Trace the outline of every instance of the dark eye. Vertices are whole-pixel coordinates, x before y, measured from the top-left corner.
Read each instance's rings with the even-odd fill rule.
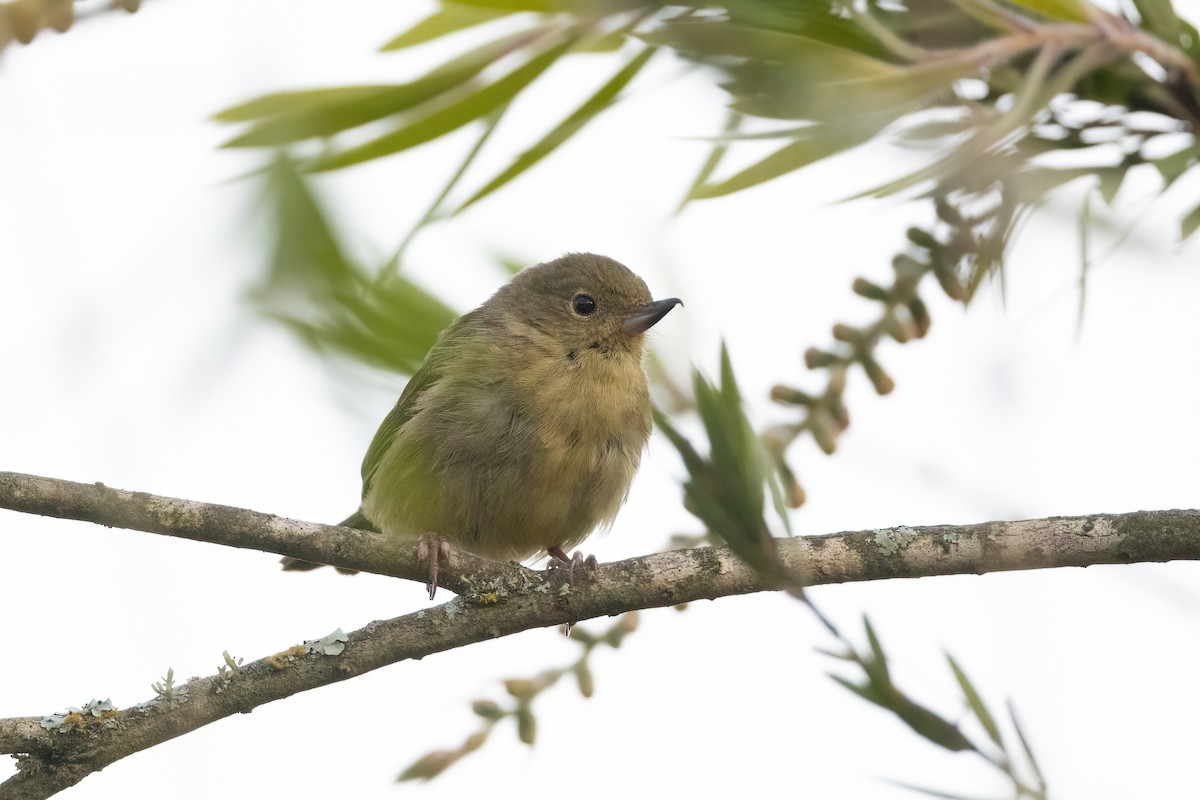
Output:
[[[573,297],[572,305],[575,312],[581,316],[587,316],[592,314],[596,309],[596,302],[590,295],[584,294],[580,294]]]

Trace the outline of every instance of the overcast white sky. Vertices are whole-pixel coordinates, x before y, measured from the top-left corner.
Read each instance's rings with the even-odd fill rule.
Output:
[[[356,505],[360,457],[403,380],[329,371],[279,329],[254,317],[240,299],[262,261],[249,185],[231,180],[256,164],[255,157],[216,149],[229,132],[205,121],[217,109],[272,89],[403,79],[446,51],[379,55],[376,47],[429,9],[431,3],[158,0],[133,17],[115,14],[6,52],[0,65],[0,468],[253,508],[302,519],[338,520]],[[823,677],[832,664],[812,649],[830,644],[800,606],[764,595],[643,613],[643,627],[619,653],[599,653],[593,701],[565,685],[540,704],[539,744],[530,751],[504,727],[483,750],[428,787],[393,786],[392,777],[424,751],[457,744],[473,727],[470,700],[501,695],[500,681],[572,660],[576,647],[552,631],[536,631],[402,665],[261,708],[119,762],[70,791],[78,799],[344,793],[361,798],[499,796],[563,791],[583,800],[657,786],[693,796],[911,797],[885,778],[984,795],[1004,787],[966,756],[947,757]],[[988,291],[967,314],[929,292],[935,324],[928,340],[881,353],[898,389],[883,400],[856,378],[848,396],[854,423],[833,459],[802,443],[794,455],[811,500],[792,522],[802,532],[1196,506],[1200,472],[1197,246],[1176,246],[1176,218],[1200,187],[1193,179],[1145,215],[1129,242],[1091,272],[1083,327],[1076,337],[1078,193],[1067,192],[1028,227],[1010,261],[1006,302]],[[897,201],[832,203],[917,162],[884,148],[816,167],[744,195],[697,204],[676,220],[668,217],[706,149],[688,138],[716,132],[723,115],[719,91],[665,59],[639,79],[640,92],[527,177],[452,223],[432,227],[414,242],[407,268],[461,310],[482,302],[502,279],[488,255],[499,250],[535,263],[574,249],[611,254],[644,276],[657,296],[680,295],[688,304],[661,323],[654,341],[677,374],[712,365],[723,336],[759,423],[788,416],[762,399],[773,382],[812,382],[799,361],[805,346],[827,344],[831,323],[866,319],[872,308],[848,291],[856,274],[885,278],[907,225],[925,221],[924,209]],[[897,656],[901,679],[923,700],[953,713],[954,685],[941,653],[951,650],[994,704],[1015,699],[1057,798],[1194,797],[1194,758],[1200,715],[1197,566],[1177,563],[897,581],[812,590],[826,612],[850,629],[867,612]],[[180,676],[214,673],[224,649],[251,661],[300,641],[422,607],[421,587],[370,576],[282,575],[273,556],[0,511],[0,599],[7,639],[0,662],[0,717],[45,714],[98,697],[125,707],[144,700],[169,666]],[[468,144],[461,136],[322,181],[362,253],[388,253],[422,211]],[[678,504],[680,465],[657,438],[615,530],[587,544],[604,561],[658,550],[672,532],[697,530]],[[597,59],[555,71],[500,132],[474,179],[494,171],[559,117],[580,81],[598,82],[609,67]],[[1132,176],[1120,199],[1135,214],[1155,189],[1150,176]]]

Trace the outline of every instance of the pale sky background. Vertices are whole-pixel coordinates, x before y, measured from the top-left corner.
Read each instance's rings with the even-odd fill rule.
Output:
[[[340,520],[358,501],[360,457],[403,379],[327,369],[280,329],[255,317],[241,299],[263,260],[250,185],[233,179],[256,165],[258,156],[216,149],[231,132],[206,121],[213,111],[269,90],[404,79],[449,51],[378,54],[377,47],[433,7],[431,3],[156,0],[133,17],[117,13],[7,51],[0,62],[0,468],[252,508],[306,520]],[[392,667],[231,718],[115,764],[69,791],[72,798],[323,796],[451,798],[561,792],[583,800],[648,789],[693,797],[911,798],[887,778],[984,796],[1006,786],[968,756],[947,756],[824,677],[836,665],[813,650],[830,644],[803,607],[778,596],[755,596],[649,612],[624,648],[595,657],[596,697],[584,702],[569,682],[539,702],[539,743],[527,749],[505,723],[485,748],[428,786],[392,785],[393,776],[427,750],[456,745],[475,727],[470,700],[503,695],[499,681],[569,662],[577,646],[542,629]],[[1026,228],[1010,259],[1006,302],[989,289],[966,314],[927,287],[935,324],[927,341],[881,349],[897,391],[879,399],[856,374],[847,397],[854,422],[833,459],[804,441],[793,454],[811,501],[792,520],[799,533],[1197,506],[1200,480],[1198,245],[1177,246],[1177,218],[1200,194],[1194,174],[1144,215],[1131,239],[1090,273],[1085,318],[1076,336],[1079,191],[1069,190]],[[533,263],[576,249],[611,254],[644,276],[657,296],[680,295],[688,304],[660,323],[654,341],[675,373],[712,365],[724,336],[757,423],[790,417],[764,397],[774,382],[818,385],[800,364],[804,347],[827,344],[833,322],[866,320],[874,308],[848,290],[856,274],[885,280],[906,226],[927,221],[925,207],[897,201],[833,202],[912,167],[921,156],[877,147],[668,218],[706,152],[692,137],[715,133],[723,116],[721,92],[665,58],[637,80],[638,92],[532,173],[454,222],[431,227],[414,242],[406,268],[460,310],[479,304],[502,280],[489,254],[507,252]],[[1182,563],[892,581],[812,590],[816,603],[854,635],[865,612],[895,654],[902,687],[952,714],[957,693],[942,653],[953,652],[995,708],[1014,698],[1056,798],[1194,797],[1200,711],[1197,565]],[[169,666],[181,677],[214,673],[224,650],[252,661],[305,639],[407,613],[425,604],[420,586],[372,576],[282,575],[275,556],[0,511],[0,596],[6,640],[0,664],[0,716],[40,715],[108,696],[121,708],[146,700]],[[361,253],[388,253],[423,210],[469,143],[460,136],[321,181]],[[698,530],[679,504],[680,463],[656,436],[628,505],[611,533],[586,544],[603,562],[656,551],[673,532]],[[477,186],[612,69],[608,61],[575,59],[535,87],[473,174]],[[1139,173],[1121,191],[1122,225],[1142,210],[1156,183]],[[1198,1],[1178,6],[1196,20]]]

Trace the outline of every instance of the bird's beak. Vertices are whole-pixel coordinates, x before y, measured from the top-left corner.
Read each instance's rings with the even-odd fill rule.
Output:
[[[628,316],[623,324],[624,333],[632,336],[642,334],[658,322],[677,305],[682,305],[682,301],[677,298],[668,298],[661,300],[653,301],[637,308]]]

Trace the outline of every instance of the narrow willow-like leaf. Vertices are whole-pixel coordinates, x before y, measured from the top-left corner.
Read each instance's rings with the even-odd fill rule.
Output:
[[[722,135],[715,141],[705,161],[676,209],[675,214],[680,213],[693,198],[700,187],[704,186],[719,165],[728,149],[729,143],[739,129],[744,116],[736,111],[730,111],[727,116]]]
[[[874,132],[856,131],[850,132],[827,125],[818,125],[809,129],[811,133],[787,145],[754,164],[719,183],[699,186],[688,195],[693,199],[713,198],[737,192],[784,175],[856,146],[870,138]]]
[[[780,579],[782,571],[773,539],[763,517],[765,498],[763,482],[766,478],[767,462],[762,446],[745,415],[727,351],[723,351],[720,386],[712,384],[697,371],[693,373],[695,405],[709,440],[709,454],[704,458],[656,409],[655,420],[684,460],[689,476],[684,485],[686,508],[705,523],[710,532],[724,541],[743,561],[773,579]]]
[[[993,743],[1003,751],[1005,749],[998,726],[993,716],[987,708],[980,695],[964,671],[954,658],[948,654],[947,659],[958,683],[969,706]]]
[[[750,133],[738,132],[736,128],[734,130],[711,136],[703,137],[689,137],[696,140],[728,144],[743,141],[764,141],[780,139],[795,139],[811,134],[813,130],[813,123]],[[740,120],[744,119],[745,115],[733,110],[727,119],[734,118]]]
[[[1164,182],[1164,191],[1188,170],[1196,161],[1198,157],[1198,150],[1195,142],[1194,142],[1176,152],[1160,158],[1149,161],[1159,172]]]
[[[340,353],[357,361],[404,374],[412,374],[437,336],[457,315],[447,305],[402,275],[385,282],[372,283],[364,270],[349,257],[314,192],[287,156],[278,156],[268,171],[266,201],[273,219],[274,239],[271,267],[265,281],[252,292],[253,299],[265,315],[286,325],[315,351]]]
[[[515,12],[505,9],[491,9],[477,6],[448,2],[442,5],[438,10],[387,42],[381,47],[381,51],[395,51],[427,42],[440,37],[506,16]]]
[[[1119,166],[1095,169],[1095,172],[1099,179],[1098,190],[1107,205],[1111,207],[1122,185],[1128,170],[1127,166],[1123,164]]]
[[[543,13],[551,13],[569,10],[567,4],[562,0],[446,0],[446,1],[480,8],[513,12],[525,11]]]
[[[1200,204],[1181,220],[1181,241],[1186,240],[1200,227]]]
[[[1087,293],[1087,277],[1091,265],[1090,244],[1090,231],[1092,223],[1091,202],[1092,194],[1090,190],[1084,196],[1079,219],[1079,248],[1080,262],[1079,295],[1075,334],[1077,339],[1082,333]]]
[[[886,51],[877,38],[869,33],[851,16],[835,12],[836,5],[825,0],[804,0],[800,2],[732,2],[724,4],[732,22],[747,27],[798,35],[844,49],[852,50],[871,56],[886,56]],[[689,3],[702,7],[701,3]]]
[[[271,96],[228,110],[241,119],[256,109],[283,108],[260,120],[246,132],[226,143],[224,147],[251,147],[276,146],[315,137],[324,137],[405,111],[457,88],[506,55],[533,42],[546,32],[546,28],[538,27],[503,36],[456,58],[408,84],[361,87],[348,87],[338,90],[320,90]]]
[[[282,298],[290,299],[297,295],[323,295],[340,291],[354,283],[357,268],[347,255],[337,234],[319,200],[288,157],[279,154],[266,170],[263,202],[271,218],[273,244],[270,267],[265,284],[255,290],[258,300],[269,305]]]
[[[849,680],[837,675],[830,673],[829,677],[842,686],[860,697],[887,710],[891,710],[884,700],[877,695],[869,686],[861,686]]]
[[[1010,700],[1007,705],[1010,718],[1029,765],[1033,772],[1040,787],[1044,791],[1047,784],[1043,773],[1033,752],[1032,748],[1021,724],[1014,705]]]
[[[291,91],[268,94],[222,110],[211,116],[214,121],[226,123],[246,122],[330,103],[351,102],[370,97],[381,91],[394,88],[394,85],[366,85]]]
[[[601,54],[618,52],[629,38],[626,31],[622,30],[608,32],[596,37],[582,41],[574,51],[583,54]]]
[[[737,24],[726,20],[710,19],[681,21],[663,25],[641,36],[645,41],[694,55],[703,60],[725,57],[747,58],[767,62],[792,63],[811,69],[814,78],[834,76],[846,79],[880,77],[890,74],[900,68],[887,62],[860,52],[806,36]]]
[[[887,662],[887,658],[880,641],[868,617],[864,615],[863,620],[865,630],[872,653],[872,664],[883,681],[889,684],[891,683],[890,673]]]
[[[703,463],[703,458],[687,438],[682,435],[671,423],[668,417],[656,407],[652,411],[655,423],[660,429],[679,453],[687,469],[691,472],[697,472]]]
[[[1180,35],[1183,31],[1183,26],[1181,21],[1172,5],[1171,0],[1133,0],[1133,4],[1141,18],[1142,25],[1144,29],[1173,44],[1180,44]]]
[[[1086,0],[1010,0],[1015,5],[1030,10],[1049,18],[1075,22],[1086,22],[1089,18],[1088,4]]]
[[[569,139],[596,116],[613,104],[622,90],[637,74],[657,50],[648,46],[630,60],[594,94],[533,146],[523,152],[507,167],[457,208],[454,213],[459,213],[500,188],[536,164]]]
[[[950,0],[951,3],[969,17],[989,28],[998,31],[1007,32],[1013,30],[1013,22],[1010,15],[1006,14],[1004,7],[987,1],[973,0]]]
[[[507,75],[480,89],[411,123],[359,146],[317,158],[307,165],[310,171],[324,171],[342,168],[397,153],[449,133],[511,101],[515,95],[531,83],[568,50],[578,34],[566,36],[560,43],[533,57]]]
[[[391,258],[381,271],[379,278],[383,279],[393,274],[399,269],[405,250],[418,233],[428,225],[444,216],[443,204],[462,178],[492,135],[510,105],[505,104],[488,115],[485,120],[484,128],[476,142],[421,218],[403,239]]]
[[[974,746],[953,723],[921,705],[902,697],[891,709],[916,733],[945,749],[957,752],[975,750]]]
[[[955,81],[977,75],[979,71],[978,65],[969,59],[951,59],[946,61],[897,69],[877,77],[836,79],[818,83],[813,87],[812,110],[814,119],[837,119],[856,112],[875,116],[886,114],[889,121],[905,111],[919,107],[930,98],[949,93]]]
[[[766,462],[762,445],[744,412],[740,392],[733,369],[727,346],[723,342],[720,361],[721,381],[719,396],[724,429],[732,435],[733,450],[729,464],[734,479],[740,477],[742,481],[741,495],[744,499],[747,521],[752,523],[761,531],[760,544],[770,548],[769,535],[763,523],[765,497],[764,484],[769,480],[770,472],[765,468]]]

